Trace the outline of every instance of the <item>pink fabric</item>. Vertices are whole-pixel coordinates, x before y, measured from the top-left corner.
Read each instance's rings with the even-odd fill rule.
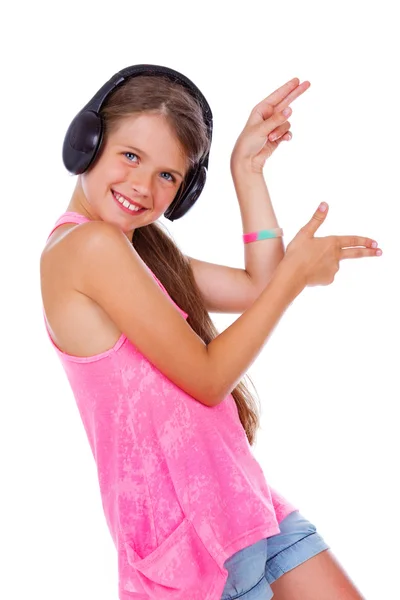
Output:
[[[78,407],[97,467],[99,484],[106,521],[118,553],[119,600],[220,600],[228,574],[223,564],[231,555],[263,538],[279,533],[279,523],[296,508],[268,486],[261,468],[252,453],[232,395],[228,395],[217,407],[207,407],[180,389],[145,358],[123,333],[112,349],[97,355],[83,358],[66,354],[57,348],[47,329],[51,341],[63,365]],[[76,213],[65,213],[56,223],[56,227],[65,223],[82,223],[88,219]],[[156,277],[152,274],[164,292],[169,295]],[[168,296],[183,316],[188,317]]]

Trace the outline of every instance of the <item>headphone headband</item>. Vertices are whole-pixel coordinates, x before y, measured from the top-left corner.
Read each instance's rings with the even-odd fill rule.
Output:
[[[213,117],[210,106],[202,93],[194,83],[184,75],[172,69],[157,65],[141,64],[125,68],[118,72],[109,79],[75,117],[67,130],[63,145],[63,161],[65,166],[70,173],[77,175],[85,172],[94,161],[100,150],[104,135],[104,126],[100,112],[102,107],[109,95],[129,78],[140,75],[163,75],[186,88],[199,103],[202,109],[203,118],[206,125],[209,139],[211,144],[213,128]],[[172,221],[182,217],[193,205],[200,195],[206,181],[209,156],[209,151],[199,163],[190,169],[187,175],[185,188],[180,187],[176,196],[164,214],[165,217]]]

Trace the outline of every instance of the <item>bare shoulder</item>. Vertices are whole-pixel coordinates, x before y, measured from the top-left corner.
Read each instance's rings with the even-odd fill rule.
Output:
[[[88,357],[96,355],[111,349],[119,339],[121,333],[113,322],[97,303],[77,290],[77,281],[81,279],[82,259],[85,253],[85,245],[91,236],[91,232],[98,229],[94,222],[79,224],[70,223],[62,225],[55,230],[47,242],[42,252],[40,262],[41,293],[46,321],[53,340],[59,349],[68,354],[81,357]],[[82,227],[87,230],[82,236]]]
[[[63,272],[65,284],[74,287],[74,281],[80,278],[81,271],[85,271],[88,253],[97,250],[104,249],[104,245],[111,245],[115,251],[129,243],[126,237],[115,225],[102,221],[89,221],[81,224],[71,223],[62,225],[55,230],[41,253],[41,271],[43,276],[45,270],[55,272],[51,273],[54,277],[56,269]]]
[[[137,270],[149,273],[149,280],[151,276],[145,264],[127,237],[121,229],[110,223],[102,221],[90,221],[71,231],[66,242],[64,250],[76,266],[74,281],[77,289],[83,293],[89,292],[91,280],[96,280],[96,285],[102,283],[110,285],[114,278],[120,278],[127,268],[132,276]]]
[[[82,224],[73,231],[76,239],[75,241],[79,243],[84,243],[88,244],[92,242],[95,242],[105,237],[110,240],[125,239],[129,244],[129,241],[121,230],[115,225],[111,223],[99,220],[92,220]]]
[[[70,223],[59,226],[53,233],[48,244],[44,249],[42,254],[43,256],[55,250],[62,252],[66,251],[75,253],[79,251],[82,246],[94,243],[100,239],[106,237],[110,239],[122,238],[123,234],[117,227],[110,223],[99,220],[92,220],[80,224]]]
[[[98,308],[103,316],[111,322],[116,332],[123,333],[140,352],[168,378],[194,398],[207,405],[214,404],[214,383],[205,343],[193,330],[168,296],[160,287],[124,232],[112,224],[98,221],[90,221],[70,230],[61,242],[63,261],[71,293]],[[51,252],[56,253],[56,246]]]

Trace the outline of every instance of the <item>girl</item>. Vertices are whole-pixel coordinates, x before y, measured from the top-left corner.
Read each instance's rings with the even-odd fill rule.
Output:
[[[212,133],[212,113],[203,95],[189,79],[174,70],[152,65],[137,65],[115,74],[76,117],[67,132],[63,153],[66,168],[79,176],[66,212],[57,220],[41,256],[41,284],[45,320],[50,339],[66,371],[95,458],[106,521],[118,552],[119,600],[270,600],[314,600],[361,599],[359,594],[311,523],[289,502],[269,486],[251,451],[259,422],[254,400],[242,379],[286,309],[306,286],[331,284],[342,259],[376,255],[376,242],[361,236],[313,237],[328,213],[323,204],[283,252],[282,240],[262,174],[263,164],[282,141],[290,139],[289,104],[311,85],[294,78],[255,107],[231,155],[231,169],[241,209],[246,247],[246,271],[206,263],[186,257],[156,222],[163,213],[171,220],[182,217],[198,198],[205,183]],[[243,313],[234,323],[218,336],[208,311]]]

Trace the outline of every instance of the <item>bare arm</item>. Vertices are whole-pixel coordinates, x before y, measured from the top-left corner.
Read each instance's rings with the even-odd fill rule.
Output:
[[[262,289],[257,288],[248,274],[244,269],[232,267],[200,260],[191,257],[187,257],[190,263],[195,281],[200,291],[205,306],[207,311],[213,313],[230,313],[241,314],[249,307],[259,295]]]
[[[125,235],[114,226],[103,222],[88,222],[73,230],[66,240],[68,254],[74,265],[75,289],[98,303],[107,313],[116,325],[149,361],[180,388],[197,400],[208,406],[214,406],[223,400],[233,389],[257,356],[285,310],[304,287],[283,262],[279,266],[269,284],[250,308],[222,333],[207,346],[182,317],[157,284]]]
[[[239,203],[243,228],[243,233],[281,227],[278,223],[263,173],[251,173],[243,167],[231,167],[233,180]],[[256,289],[260,292],[269,281],[276,268],[284,257],[285,251],[282,237],[278,237],[247,244],[243,244],[245,264],[245,269]]]
[[[286,263],[281,263],[277,268],[269,283],[253,304],[230,326],[215,338],[208,346],[209,359],[213,367],[213,374],[215,385],[212,396],[217,399],[217,403],[229,394],[243,376],[254,361],[270,336],[286,309],[301,292],[305,287]]]

